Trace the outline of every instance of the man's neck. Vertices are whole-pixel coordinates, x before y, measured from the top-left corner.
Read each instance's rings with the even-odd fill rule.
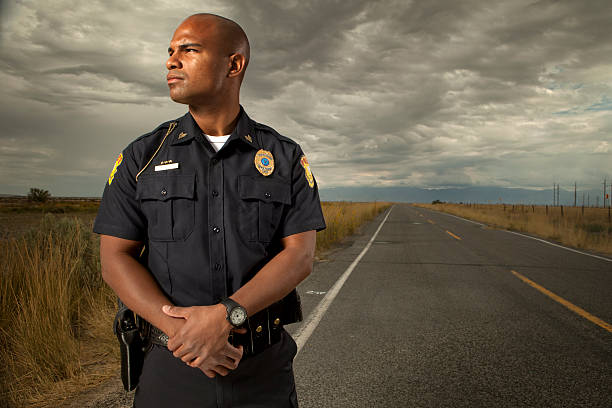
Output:
[[[214,106],[189,106],[189,111],[201,130],[206,134],[212,136],[219,136],[231,134],[237,123],[240,110],[240,106],[238,102],[231,104],[222,104]]]

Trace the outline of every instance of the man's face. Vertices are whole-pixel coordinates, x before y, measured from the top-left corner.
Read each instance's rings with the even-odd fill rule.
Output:
[[[197,19],[189,18],[180,25],[175,32],[169,47],[169,57],[166,64],[169,71],[167,78],[171,99],[177,102],[192,105],[200,105],[215,99],[222,95],[223,84],[227,76],[229,57],[223,54],[219,37],[214,22],[208,21],[204,18]]]

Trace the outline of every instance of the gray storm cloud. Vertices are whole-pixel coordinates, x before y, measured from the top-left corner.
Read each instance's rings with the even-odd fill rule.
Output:
[[[184,112],[187,108],[169,101],[164,80],[166,49],[174,28],[189,14],[208,10],[234,19],[244,27],[252,44],[252,58],[240,100],[251,116],[299,142],[306,151],[321,188],[341,186],[490,186],[543,188],[557,181],[595,187],[610,173],[612,88],[612,8],[604,1],[415,1],[180,2],[59,1],[49,2],[22,1],[2,7],[0,78],[4,85],[0,115],[4,127],[0,135],[0,193],[24,193],[31,186],[43,186],[56,195],[98,195],[119,151],[135,137]]]

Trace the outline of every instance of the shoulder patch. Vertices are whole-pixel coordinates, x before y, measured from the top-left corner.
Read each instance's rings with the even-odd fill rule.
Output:
[[[111,185],[112,182],[119,166],[120,166],[123,160],[123,156],[122,153],[120,153],[109,176],[108,180],[108,184]]]
[[[308,182],[308,184],[310,188],[314,188],[314,178],[310,169],[308,161],[305,155],[302,155],[300,159],[300,163],[304,169],[305,173],[305,176]]]

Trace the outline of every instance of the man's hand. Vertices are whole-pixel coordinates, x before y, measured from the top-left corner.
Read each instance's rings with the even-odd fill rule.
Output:
[[[169,340],[167,346],[174,356],[180,359],[190,366],[199,368],[207,377],[214,378],[216,374],[224,376],[237,367],[242,357],[243,351],[242,345],[238,348],[231,345],[228,341],[229,334],[232,328],[231,324],[226,320],[226,309],[223,305],[182,307],[165,305],[162,309],[165,314],[174,318],[185,319],[185,323]]]

